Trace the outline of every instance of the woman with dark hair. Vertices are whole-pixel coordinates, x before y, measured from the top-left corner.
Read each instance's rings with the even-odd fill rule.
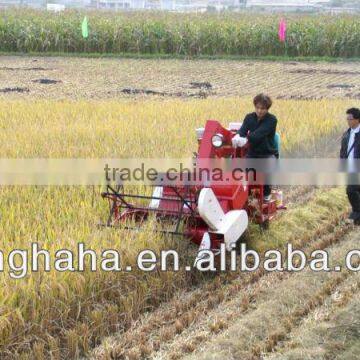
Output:
[[[237,134],[232,140],[233,147],[241,147],[249,142],[249,150],[247,156],[249,158],[278,158],[279,155],[275,141],[275,137],[277,124],[277,118],[272,114],[268,112],[272,105],[272,101],[270,97],[264,94],[258,94],[253,100],[255,111],[246,115],[242,125]],[[264,201],[271,201],[271,187],[268,185],[264,185]]]

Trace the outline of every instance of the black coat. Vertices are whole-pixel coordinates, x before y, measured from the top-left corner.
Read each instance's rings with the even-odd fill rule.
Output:
[[[251,157],[268,157],[269,155],[273,155],[278,156],[277,148],[275,142],[275,136],[277,123],[277,119],[273,114],[267,113],[264,118],[260,121],[258,121],[257,116],[255,112],[247,114],[241,127],[238,132],[241,137],[248,137],[250,145],[248,156]]]
[[[347,153],[350,134],[351,129],[349,128],[343,135],[341,142],[340,157],[340,158],[345,159],[346,159],[348,154]],[[360,158],[360,132],[359,132],[355,134],[354,157],[355,158]]]

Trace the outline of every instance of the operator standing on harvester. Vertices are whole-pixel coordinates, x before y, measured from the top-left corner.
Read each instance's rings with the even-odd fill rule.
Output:
[[[259,183],[254,184],[247,181],[237,181],[227,186],[215,181],[209,181],[204,184],[169,184],[154,186],[152,196],[124,192],[124,187],[115,188],[113,184],[107,184],[106,191],[101,195],[109,201],[109,216],[105,226],[123,226],[128,229],[127,220],[141,223],[147,220],[151,214],[159,220],[174,224],[173,229],[162,230],[164,234],[183,235],[199,246],[199,250],[195,262],[201,259],[204,254],[203,250],[210,251],[217,256],[221,251],[221,245],[225,243],[225,250],[231,251],[244,233],[248,227],[249,221],[259,224],[263,229],[268,228],[270,221],[275,218],[278,211],[287,208],[282,204],[282,191],[272,191],[269,185],[263,185],[267,182],[265,173],[265,181],[262,176]],[[196,129],[198,144],[198,150],[195,160],[198,168],[204,159],[207,164],[210,159],[242,159],[246,157],[262,158],[279,157],[279,136],[276,132],[277,118],[268,112],[273,102],[268,96],[261,94],[254,98],[255,112],[247,115],[243,123],[230,123],[226,129],[218,120],[207,120],[205,127]],[[147,205],[144,199],[151,200]]]
[[[274,115],[269,113],[269,110],[272,105],[272,101],[270,97],[264,94],[259,94],[252,100],[255,107],[255,112],[247,114],[236,136],[233,137],[232,142],[233,147],[242,147],[249,143],[249,150],[247,154],[247,158],[278,158],[279,156],[278,147],[276,143],[276,135],[277,119]],[[271,187],[268,185],[264,185],[264,201],[271,201]]]

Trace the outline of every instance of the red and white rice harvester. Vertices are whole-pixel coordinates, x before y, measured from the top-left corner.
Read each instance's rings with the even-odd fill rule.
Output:
[[[248,227],[249,218],[266,229],[270,220],[274,218],[278,210],[285,208],[276,195],[268,202],[264,202],[263,185],[253,185],[238,181],[229,185],[223,185],[207,183],[206,186],[190,185],[171,186],[167,185],[154,187],[152,196],[137,195],[125,193],[122,186],[114,187],[108,184],[106,192],[101,193],[103,197],[109,200],[110,210],[107,226],[113,226],[120,225],[128,219],[133,219],[140,222],[145,220],[152,213],[159,219],[171,219],[174,223],[174,229],[165,233],[184,236],[200,246],[199,250],[207,249],[218,253],[221,243],[225,243],[226,249],[230,251]],[[197,160],[216,158],[245,158],[249,146],[233,149],[231,140],[241,125],[240,123],[230,123],[229,128],[224,128],[217,120],[207,120],[205,128],[197,129],[198,147]],[[135,199],[146,199],[148,206],[144,206],[131,202]]]

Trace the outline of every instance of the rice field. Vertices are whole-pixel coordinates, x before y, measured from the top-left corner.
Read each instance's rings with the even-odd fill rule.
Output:
[[[344,111],[355,103],[346,93],[357,94],[357,64],[295,63],[298,65],[254,62],[206,62],[62,58],[22,57],[0,57],[0,87],[29,87],[29,92],[2,92],[0,102],[1,158],[79,158],[190,157],[197,148],[195,128],[202,126],[207,119],[217,119],[223,124],[241,119],[253,109],[251,93],[265,84],[275,101],[271,111],[278,117],[284,155],[305,151],[314,153],[322,143],[337,137],[345,128]],[[77,359],[81,358],[112,359],[178,358],[190,354],[206,342],[209,335],[190,341],[186,337],[196,324],[209,330],[209,334],[221,333],[230,319],[220,319],[216,312],[210,323],[205,323],[208,312],[219,308],[230,299],[241,298],[241,309],[250,309],[257,294],[247,296],[247,285],[256,284],[265,274],[222,274],[214,278],[195,272],[103,272],[91,272],[87,267],[85,272],[66,273],[38,271],[18,280],[12,279],[5,271],[0,278],[0,359]],[[97,251],[107,248],[117,248],[126,264],[134,265],[136,254],[146,247],[158,252],[163,249],[176,248],[181,254],[181,262],[193,261],[197,249],[185,240],[172,239],[154,232],[152,221],[142,227],[143,232],[98,228],[98,221],[106,219],[108,208],[100,196],[101,188],[73,187],[8,186],[0,188],[0,235],[3,240],[1,248],[5,255],[13,248],[28,248],[35,241],[52,255],[60,248],[76,249],[79,242]],[[310,247],[324,249],[340,241],[347,231],[342,221],[348,209],[344,189],[291,189],[285,193],[289,209],[274,222],[269,232],[263,234],[255,224],[250,227],[249,246],[260,251],[290,242],[301,248]],[[133,87],[155,89],[159,92],[185,92],[183,83],[210,81],[217,93],[205,96],[173,96],[117,93],[114,89]],[[298,68],[317,70],[308,75],[308,83],[299,81],[304,74],[289,73],[289,85],[274,87],[277,78],[271,79],[271,71],[282,73]],[[254,356],[270,346],[258,340],[247,354]],[[31,81],[45,77],[60,80],[63,83],[45,84]],[[325,87],[334,83],[349,84],[354,88],[346,88]],[[316,97],[315,83],[323,98]],[[190,89],[187,94],[198,93],[200,89]],[[290,94],[297,98],[281,97]],[[146,72],[142,71],[145,67],[153,70]]]
[[[0,136],[2,157],[152,157],[171,157],[190,156],[196,145],[194,129],[210,117],[219,119],[225,124],[230,120],[242,118],[251,108],[251,98],[221,98],[210,100],[140,100],[125,99],[118,101],[64,101],[42,100],[26,101],[16,100],[0,102],[0,122],[2,129]],[[15,281],[3,273],[1,291],[1,341],[3,357],[17,356],[45,358],[55,353],[62,357],[76,358],[91,349],[106,335],[127,328],[144,310],[153,308],[176,292],[202,280],[197,274],[189,283],[189,274],[168,272],[145,274],[141,272],[123,273],[62,273],[41,271],[27,276],[25,280]],[[5,254],[13,247],[28,247],[31,242],[36,241],[52,253],[61,248],[75,249],[78,242],[84,242],[88,248],[103,249],[108,247],[119,249],[126,263],[132,264],[138,251],[150,247],[156,251],[173,246],[183,250],[185,258],[192,256],[186,241],[175,243],[151,231],[151,225],[141,234],[115,230],[98,230],[95,224],[106,217],[107,206],[100,197],[98,188],[94,200],[91,190],[85,187],[3,187],[1,191],[1,238],[6,239],[2,247]],[[279,131],[284,134],[283,149],[288,152],[301,147],[304,141],[311,147],[318,137],[331,136],[342,128],[341,116],[350,101],[336,100],[306,101],[280,100],[275,103],[273,111],[280,118]],[[253,246],[260,249],[265,244],[281,244],[290,219],[298,217],[290,216],[277,224],[279,231],[270,236],[270,240],[257,233]],[[323,211],[330,206],[336,215],[345,203],[341,190],[337,196],[328,199]],[[305,211],[298,225],[303,233],[304,221],[309,229],[317,226]],[[319,104],[329,110],[318,113]],[[138,139],[152,139],[144,145]],[[302,107],[301,117],[297,112]]]

